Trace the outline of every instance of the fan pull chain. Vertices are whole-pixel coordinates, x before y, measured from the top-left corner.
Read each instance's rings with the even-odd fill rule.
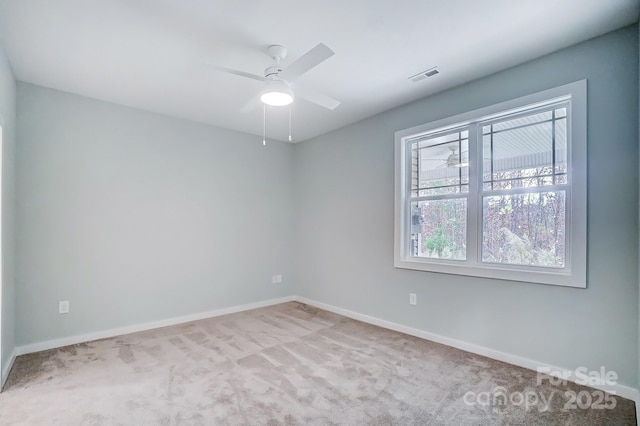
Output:
[[[267,105],[263,104],[263,146],[266,146],[266,106]]]
[[[289,106],[289,132],[288,139],[290,143],[292,141],[291,128],[291,103]]]

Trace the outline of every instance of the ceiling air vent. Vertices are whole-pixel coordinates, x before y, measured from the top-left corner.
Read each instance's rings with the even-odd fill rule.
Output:
[[[425,79],[429,77],[432,77],[440,73],[440,71],[438,67],[434,67],[432,68],[427,70],[419,73],[413,76],[409,77],[410,80],[414,82],[418,82]]]

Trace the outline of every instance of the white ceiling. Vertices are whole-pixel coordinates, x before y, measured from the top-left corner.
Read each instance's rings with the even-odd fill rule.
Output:
[[[261,82],[222,73],[204,64],[210,62],[260,75],[272,63],[265,50],[270,44],[283,44],[290,50],[284,66],[322,41],[335,51],[335,55],[300,78],[298,83],[337,98],[343,103],[333,112],[298,99],[292,106],[294,141],[305,140],[406,103],[636,22],[640,11],[640,0],[321,0],[0,0],[0,38],[19,80],[116,103],[259,135],[262,131],[262,108],[242,114],[240,108],[261,89]],[[288,109],[268,109],[267,133],[270,138],[287,140]],[[415,84],[408,77],[437,65],[442,74]]]

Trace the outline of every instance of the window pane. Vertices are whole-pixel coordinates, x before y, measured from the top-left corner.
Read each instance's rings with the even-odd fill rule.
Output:
[[[466,198],[455,199],[435,200],[411,202],[411,246],[410,250],[411,256],[417,257],[462,260],[466,260],[466,230],[467,202]]]
[[[563,108],[558,108],[554,111],[556,111],[556,117],[566,117],[567,115],[567,111],[566,107],[561,107]]]
[[[496,123],[494,125],[494,131],[508,130],[521,127],[527,125],[546,122],[550,120],[552,115],[551,111],[546,111],[519,117],[514,119],[510,119]]]
[[[567,173],[566,107],[563,107],[484,125],[482,127],[483,157],[482,164],[483,190],[492,190],[548,186],[560,183],[558,177]]]
[[[468,192],[468,130],[459,130],[448,134],[424,138],[411,143],[411,157],[412,161],[411,178],[411,197]]]
[[[561,174],[567,174],[567,134],[566,130],[567,126],[566,114],[566,109],[563,108],[556,110],[556,118],[561,114],[563,114],[563,118],[558,118],[555,122],[555,150],[556,156],[555,161],[556,173]],[[560,111],[565,111],[564,113]]]
[[[488,196],[483,198],[482,262],[491,263],[540,266],[545,267],[565,267],[565,191],[550,191],[498,196]]]

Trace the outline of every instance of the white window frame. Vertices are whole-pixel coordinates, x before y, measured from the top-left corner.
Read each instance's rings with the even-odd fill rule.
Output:
[[[395,132],[395,201],[394,266],[397,268],[516,281],[582,288],[587,288],[587,108],[587,80],[582,80],[443,119]],[[541,107],[561,101],[568,101],[567,122],[567,162],[568,184],[566,196],[565,268],[554,268],[481,262],[482,198],[482,182],[477,154],[482,148],[481,143],[473,144],[482,139],[472,135],[478,128],[477,123],[537,107]],[[467,211],[467,260],[451,260],[411,257],[409,253],[410,225],[410,191],[407,184],[410,166],[408,144],[420,136],[456,128],[470,124],[469,155],[469,191]]]

